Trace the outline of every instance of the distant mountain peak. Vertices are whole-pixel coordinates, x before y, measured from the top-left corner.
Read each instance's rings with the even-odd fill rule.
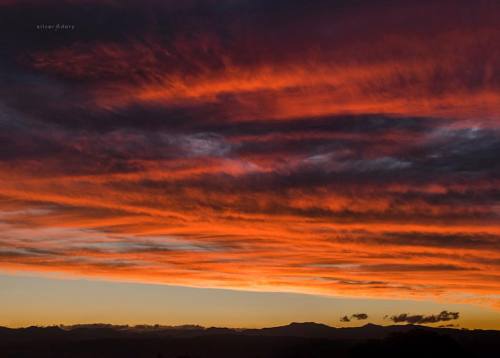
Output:
[[[320,327],[333,328],[329,326],[321,323],[311,322],[292,322],[287,326],[292,327]]]

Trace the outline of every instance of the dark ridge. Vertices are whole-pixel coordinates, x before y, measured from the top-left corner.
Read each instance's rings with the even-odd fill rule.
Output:
[[[288,325],[258,329],[236,329],[216,327],[205,328],[200,326],[118,326],[97,324],[93,325],[11,328],[0,327],[0,357],[13,358],[38,357],[45,358],[136,357],[167,358],[202,358],[256,357],[267,358],[332,357],[339,358],[376,357],[494,357],[500,350],[500,331],[486,330],[472,330],[405,325],[381,326],[372,324],[351,328],[336,328],[312,322],[294,323]]]

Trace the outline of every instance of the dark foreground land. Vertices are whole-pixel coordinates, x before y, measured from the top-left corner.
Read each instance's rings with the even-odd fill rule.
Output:
[[[408,325],[383,327],[369,324],[358,328],[336,328],[313,323],[294,323],[287,326],[261,329],[236,330],[221,328],[183,327],[129,327],[98,325],[65,327],[35,327],[16,329],[0,328],[0,357],[5,358],[43,357],[108,358],[122,357],[147,358],[226,358],[274,357],[278,358],[321,357],[339,358],[350,357],[418,357],[422,358],[437,357],[441,358],[454,357],[500,357],[500,331],[465,330],[442,328],[432,328]]]

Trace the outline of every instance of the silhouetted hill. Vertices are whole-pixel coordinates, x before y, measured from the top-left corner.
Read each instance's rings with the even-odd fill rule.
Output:
[[[259,357],[264,358],[334,357],[339,358],[375,357],[494,357],[500,350],[500,331],[464,330],[406,325],[380,326],[370,324],[354,328],[337,328],[315,323],[292,323],[285,326],[257,329],[204,328],[199,326],[166,327],[162,326],[142,326],[80,325],[69,327],[33,327],[14,329],[0,327],[0,357],[5,358],[45,357],[56,358],[118,357],[187,358]]]
[[[382,326],[371,324],[367,324],[361,327],[343,328],[337,328],[312,322],[300,323],[293,323],[283,326],[259,329],[249,329],[240,331],[245,334],[268,336],[285,336],[315,338],[344,339],[350,340],[363,339],[383,339],[394,333],[407,332],[419,328],[423,330],[443,332],[447,332],[448,334],[460,332],[460,330],[454,329],[436,328],[412,325],[402,325]],[[489,332],[487,331],[475,331],[478,332]]]
[[[313,323],[314,322],[298,323],[295,322],[285,326],[274,327],[259,329],[250,329],[242,331],[243,333],[247,334],[269,336],[282,336],[305,337],[311,337],[320,338],[331,337],[337,330],[337,329],[323,324]]]

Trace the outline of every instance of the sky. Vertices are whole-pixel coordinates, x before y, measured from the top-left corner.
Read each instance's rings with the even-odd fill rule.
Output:
[[[84,316],[103,322],[182,323],[256,327],[300,320],[320,321],[338,326],[365,323],[352,315],[366,312],[372,322],[401,323],[397,314],[420,315],[430,321],[443,310],[449,315],[432,323],[457,324],[468,328],[500,328],[500,47],[499,2],[492,0],[372,1],[267,0],[105,1],[89,0],[0,0],[0,303],[12,313],[0,319],[1,325],[16,326],[87,321]],[[219,300],[229,307],[215,315],[211,303]],[[100,298],[80,305],[83,296]],[[253,301],[257,307],[257,315],[248,315]],[[42,302],[32,302],[42,293],[48,297]],[[128,308],[118,312],[114,303]],[[171,299],[167,309],[160,302]],[[119,302],[125,294],[131,301]]]

